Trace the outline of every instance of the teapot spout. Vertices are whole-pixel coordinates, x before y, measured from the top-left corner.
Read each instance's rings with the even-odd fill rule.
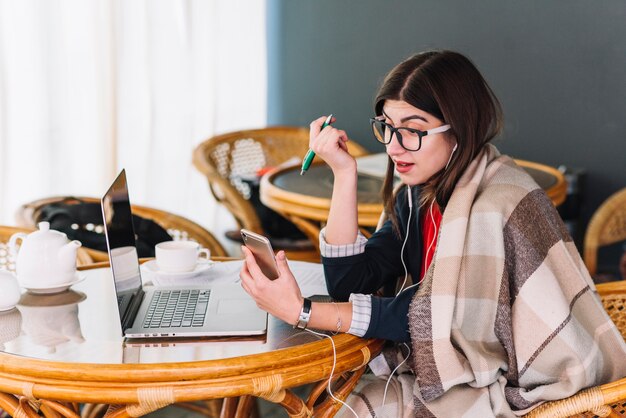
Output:
[[[67,243],[60,248],[58,253],[60,265],[65,266],[72,266],[72,268],[76,266],[77,251],[82,245],[81,241],[74,240]]]

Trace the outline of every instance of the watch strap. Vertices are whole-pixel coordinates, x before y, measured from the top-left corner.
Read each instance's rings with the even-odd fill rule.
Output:
[[[303,301],[303,305],[297,321],[293,328],[300,329],[306,329],[310,318],[311,312],[312,303],[310,299],[304,297]]]

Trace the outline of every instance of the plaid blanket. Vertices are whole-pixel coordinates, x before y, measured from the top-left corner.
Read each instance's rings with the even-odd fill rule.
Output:
[[[412,398],[404,397],[404,416],[445,417],[481,417],[522,415],[544,401],[565,398],[584,388],[626,376],[626,344],[602,307],[591,279],[574,244],[550,200],[527,173],[506,156],[500,156],[495,147],[488,145],[466,170],[454,191],[444,213],[435,258],[410,306],[409,323],[412,340],[411,364],[415,377]]]

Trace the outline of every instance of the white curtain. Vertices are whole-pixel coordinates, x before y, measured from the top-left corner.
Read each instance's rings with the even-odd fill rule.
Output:
[[[164,209],[187,217],[205,226],[221,239],[222,231],[235,224],[212,200],[205,180],[191,165],[191,155],[195,146],[215,133],[266,125],[266,81],[265,2],[257,0],[49,0],[0,0],[0,224],[13,224],[15,210],[23,203],[46,196],[61,195],[101,196],[121,168],[126,168],[132,202]]]

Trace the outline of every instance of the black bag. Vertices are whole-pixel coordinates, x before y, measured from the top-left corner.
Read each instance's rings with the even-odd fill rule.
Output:
[[[53,203],[43,206],[35,216],[37,222],[46,221],[50,223],[50,228],[65,233],[70,240],[78,240],[87,248],[107,252],[106,239],[102,226],[103,221],[100,203],[92,203],[73,198],[67,198],[62,201]],[[139,257],[155,257],[154,246],[160,242],[173,240],[166,230],[152,220],[133,215],[133,224],[136,237],[136,246]]]

